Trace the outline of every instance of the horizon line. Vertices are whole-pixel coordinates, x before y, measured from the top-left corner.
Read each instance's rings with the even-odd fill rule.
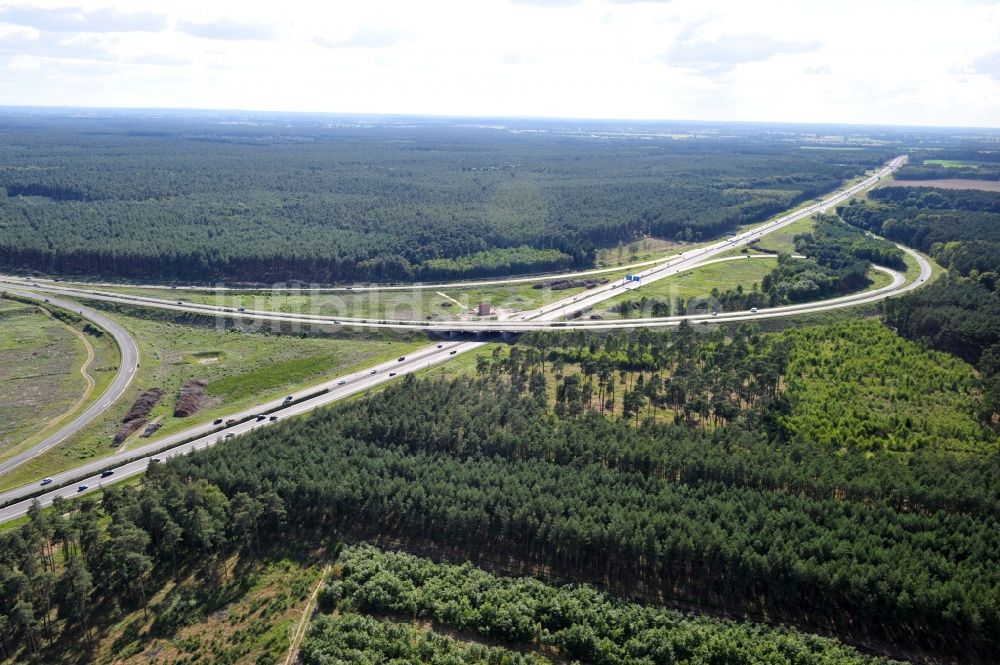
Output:
[[[483,114],[359,111],[319,111],[193,107],[135,106],[68,106],[17,104],[0,104],[0,112],[37,110],[70,112],[159,113],[241,114],[262,116],[273,115],[361,118],[365,117],[448,120],[495,120],[588,123],[697,124],[712,125],[753,125],[890,129],[909,130],[971,130],[993,132],[1000,132],[1000,126],[952,125],[925,125],[889,124],[881,122],[869,122],[865,123],[826,121],[710,119],[706,120],[686,118],[638,118],[567,116],[532,114],[495,115]]]

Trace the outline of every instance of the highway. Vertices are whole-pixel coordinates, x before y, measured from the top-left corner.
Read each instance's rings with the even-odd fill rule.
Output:
[[[270,424],[272,415],[280,420],[307,412],[340,399],[369,390],[396,378],[452,359],[459,354],[475,350],[494,340],[487,338],[479,341],[457,342],[442,342],[406,355],[404,360],[394,360],[338,377],[302,392],[302,395],[315,395],[286,405],[283,399],[278,399],[230,416],[239,422],[229,427],[217,426],[208,423],[136,448],[99,459],[68,471],[51,475],[53,490],[48,491],[36,482],[0,494],[0,505],[10,504],[0,510],[0,524],[27,513],[34,497],[44,506],[50,505],[55,496],[70,497],[98,491],[105,483],[116,482],[143,472],[153,458],[163,459],[209,447],[226,439]],[[101,477],[104,469],[114,469],[113,475]],[[86,485],[87,489],[80,491],[80,485]]]
[[[134,378],[138,364],[139,353],[136,343],[121,325],[101,313],[74,302],[64,300],[51,296],[45,298],[34,293],[4,286],[1,290],[19,297],[36,301],[40,303],[45,302],[78,314],[111,334],[120,351],[121,359],[116,376],[108,387],[91,406],[65,426],[28,449],[18,453],[0,462],[0,475],[43,453],[82,429],[119,399]]]
[[[98,490],[103,485],[142,473],[153,458],[163,459],[207,447],[272,422],[271,416],[284,419],[376,387],[397,377],[447,361],[495,340],[496,333],[546,329],[583,328],[597,330],[674,326],[685,320],[695,323],[728,322],[789,316],[866,304],[920,287],[931,275],[931,266],[921,255],[907,248],[899,246],[920,264],[920,276],[908,284],[902,274],[887,268],[874,267],[890,275],[892,282],[881,288],[823,301],[763,309],[756,312],[726,312],[666,317],[616,320],[561,320],[568,315],[622,294],[627,286],[620,280],[530,311],[518,313],[514,319],[501,321],[380,321],[258,311],[239,312],[212,305],[200,305],[107,292],[54,283],[42,283],[10,277],[0,277],[0,283],[13,284],[20,293],[23,289],[232,318],[365,327],[375,327],[444,332],[473,332],[483,336],[478,341],[446,341],[410,353],[402,360],[392,361],[336,378],[303,391],[291,404],[278,399],[230,417],[238,422],[230,427],[205,424],[122,453],[116,454],[52,476],[52,490],[47,491],[36,482],[1,494],[0,523],[25,515],[34,497],[46,506],[57,496],[77,496]],[[750,259],[718,256],[843,201],[873,185],[905,161],[905,156],[896,158],[872,176],[817,203],[708,246],[656,261],[653,265],[638,274],[643,285],[714,261]],[[103,469],[113,470],[112,474],[102,478]],[[80,305],[65,303],[78,312]]]
[[[534,310],[519,313],[511,320],[440,321],[394,320],[317,315],[257,310],[244,310],[205,304],[189,303],[178,300],[115,293],[87,287],[35,281],[6,276],[0,278],[0,284],[9,284],[19,287],[95,300],[207,315],[223,318],[319,325],[347,325],[360,328],[384,328],[441,332],[492,332],[497,331],[522,332],[550,326],[552,322],[616,296],[627,286],[624,281],[615,280],[578,296],[571,296]],[[862,181],[811,205],[707,246],[655,261],[652,266],[634,274],[645,284],[686,271],[704,264],[719,255],[741,247],[781,228],[829,208],[874,185],[905,162],[906,156],[899,156]],[[583,325],[596,329],[621,327],[617,322],[573,322],[572,327]],[[510,279],[490,283],[510,283]]]
[[[269,291],[286,291],[298,293],[350,293],[360,291],[385,291],[439,289],[447,290],[529,283],[553,279],[573,279],[642,268],[662,263],[664,259],[658,258],[623,265],[590,269],[567,273],[534,275],[459,282],[436,282],[387,285],[383,284],[321,287],[307,286],[232,287],[226,286],[170,285],[114,283],[95,281],[80,285],[89,288],[101,287],[122,288],[138,288],[215,293],[231,293]],[[877,183],[879,179],[900,167],[908,157],[904,155],[894,159],[863,181],[846,189],[817,205],[808,206],[789,215],[813,214],[845,200],[854,194]],[[55,286],[59,283],[50,280],[36,280],[46,286]],[[752,234],[769,225],[765,224],[746,233]],[[677,256],[683,256],[690,253],[686,252]]]

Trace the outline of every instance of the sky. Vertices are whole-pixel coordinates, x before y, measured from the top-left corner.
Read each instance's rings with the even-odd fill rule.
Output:
[[[1000,127],[1000,0],[750,0],[350,0],[258,2],[251,0],[91,0],[71,2],[0,2],[0,105],[231,109],[347,113],[687,120],[716,120],[989,127]]]

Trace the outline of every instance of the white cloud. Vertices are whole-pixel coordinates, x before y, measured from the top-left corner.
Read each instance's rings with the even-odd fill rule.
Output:
[[[836,3],[792,3],[782,0],[737,3],[730,0],[423,0],[342,0],[335,2],[240,0],[130,0],[113,4],[108,0],[19,0],[0,8],[0,99],[5,104],[193,107],[344,112],[843,122],[866,123],[1000,125],[1000,6],[971,0],[841,0]]]
[[[816,42],[793,41],[779,40],[763,34],[737,34],[735,35],[723,35],[711,40],[685,41],[676,43],[660,56],[663,61],[672,65],[692,67],[707,73],[719,73],[727,71],[740,64],[767,60],[779,54],[789,54],[802,53],[818,49],[820,44]]]
[[[385,48],[413,38],[411,34],[406,32],[392,29],[383,29],[367,25],[360,28],[345,39],[335,41],[322,37],[316,38],[313,43],[326,48]]]
[[[269,40],[275,38],[277,32],[274,27],[263,23],[226,18],[220,18],[206,22],[180,21],[176,26],[176,30],[201,38],[217,40]]]
[[[149,12],[128,13],[119,11],[112,7],[89,10],[79,7],[42,8],[26,5],[13,5],[0,9],[0,22],[29,27],[44,31],[65,32],[121,32],[144,31],[155,32],[163,29],[167,26],[166,15]]]
[[[522,65],[534,63],[534,59],[515,52],[507,52],[501,59],[501,63],[509,65]]]
[[[98,41],[82,36],[68,37],[64,35],[48,33],[41,33],[35,36],[23,33],[15,32],[0,39],[0,54],[16,57],[23,56],[71,60],[116,60],[115,56]]]
[[[510,0],[511,3],[517,5],[524,5],[540,7],[562,8],[576,6],[580,4],[583,0]]]
[[[973,73],[989,75],[992,79],[1000,80],[1000,50],[996,50],[982,55],[973,60],[971,69]]]

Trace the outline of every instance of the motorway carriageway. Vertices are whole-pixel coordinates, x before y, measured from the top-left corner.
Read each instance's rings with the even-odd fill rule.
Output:
[[[283,399],[274,400],[228,417],[239,422],[229,427],[208,423],[136,448],[124,451],[51,476],[53,489],[49,490],[35,482],[0,494],[0,523],[25,515],[34,497],[44,506],[48,506],[56,496],[72,497],[97,491],[105,483],[116,482],[143,472],[153,458],[165,459],[208,447],[225,440],[230,434],[235,436],[270,424],[272,415],[282,419],[308,412],[326,404],[368,390],[393,379],[453,359],[456,355],[477,349],[495,340],[485,339],[479,341],[445,342],[405,355],[405,360],[393,360],[333,379],[299,392],[300,400],[287,405]],[[113,475],[102,477],[103,469],[114,469]],[[87,490],[79,491],[80,485],[87,485]]]
[[[581,321],[553,324],[556,320],[615,296],[624,283],[617,281],[594,289],[582,295],[570,297],[528,312],[520,312],[515,320],[459,321],[444,321],[386,320],[249,310],[241,312],[237,309],[141,296],[133,296],[48,283],[42,283],[11,277],[2,277],[0,282],[36,290],[117,303],[145,306],[168,310],[203,314],[223,318],[294,323],[298,324],[347,325],[359,328],[388,328],[444,332],[520,332],[557,325],[561,327],[616,328],[622,324],[611,321]],[[738,248],[799,220],[838,204],[874,184],[900,166],[905,160],[905,156],[900,156],[865,180],[832,195],[822,201],[709,246],[659,260],[656,266],[635,274],[641,279],[640,284],[652,282],[700,266],[719,254]],[[639,324],[644,320],[636,319],[632,323]]]
[[[379,385],[395,377],[446,361],[459,354],[474,350],[494,340],[489,335],[475,342],[445,342],[411,353],[402,361],[389,362],[339,378],[306,390],[311,397],[286,406],[283,401],[272,401],[231,417],[241,421],[231,427],[221,427],[207,424],[52,476],[52,490],[44,491],[37,483],[28,485],[0,494],[0,505],[10,504],[0,510],[0,523],[26,514],[34,494],[44,507],[56,496],[75,496],[95,491],[104,483],[113,482],[141,473],[154,457],[165,458],[210,446],[227,438],[268,424],[270,415],[277,414],[281,418],[299,414]],[[917,287],[930,278],[930,264],[918,254],[906,248],[902,248],[917,259],[921,267],[921,277],[905,286],[902,275],[886,268],[878,268],[892,275],[893,284],[876,290],[820,302],[749,312],[613,321],[558,321],[564,316],[617,295],[622,284],[616,281],[584,296],[569,297],[559,302],[521,314],[523,320],[476,323],[458,322],[442,323],[437,329],[482,332],[544,328],[584,327],[594,329],[678,325],[684,318],[694,322],[727,321],[792,315],[838,308],[876,300]],[[905,156],[895,159],[873,176],[818,203],[710,246],[669,258],[639,275],[648,282],[699,266],[718,254],[731,250],[807,216],[824,210],[873,185],[905,161]],[[289,317],[280,313],[228,312],[213,306],[180,306],[169,303],[162,308],[244,318],[295,321],[330,325],[334,317]],[[35,284],[16,279],[17,286],[46,291],[73,292],[71,288]],[[427,330],[436,330],[422,321],[369,325]],[[110,295],[99,299],[135,303],[138,298]],[[101,469],[114,469],[113,475],[102,477]],[[91,292],[83,291],[85,297],[98,298]]]

